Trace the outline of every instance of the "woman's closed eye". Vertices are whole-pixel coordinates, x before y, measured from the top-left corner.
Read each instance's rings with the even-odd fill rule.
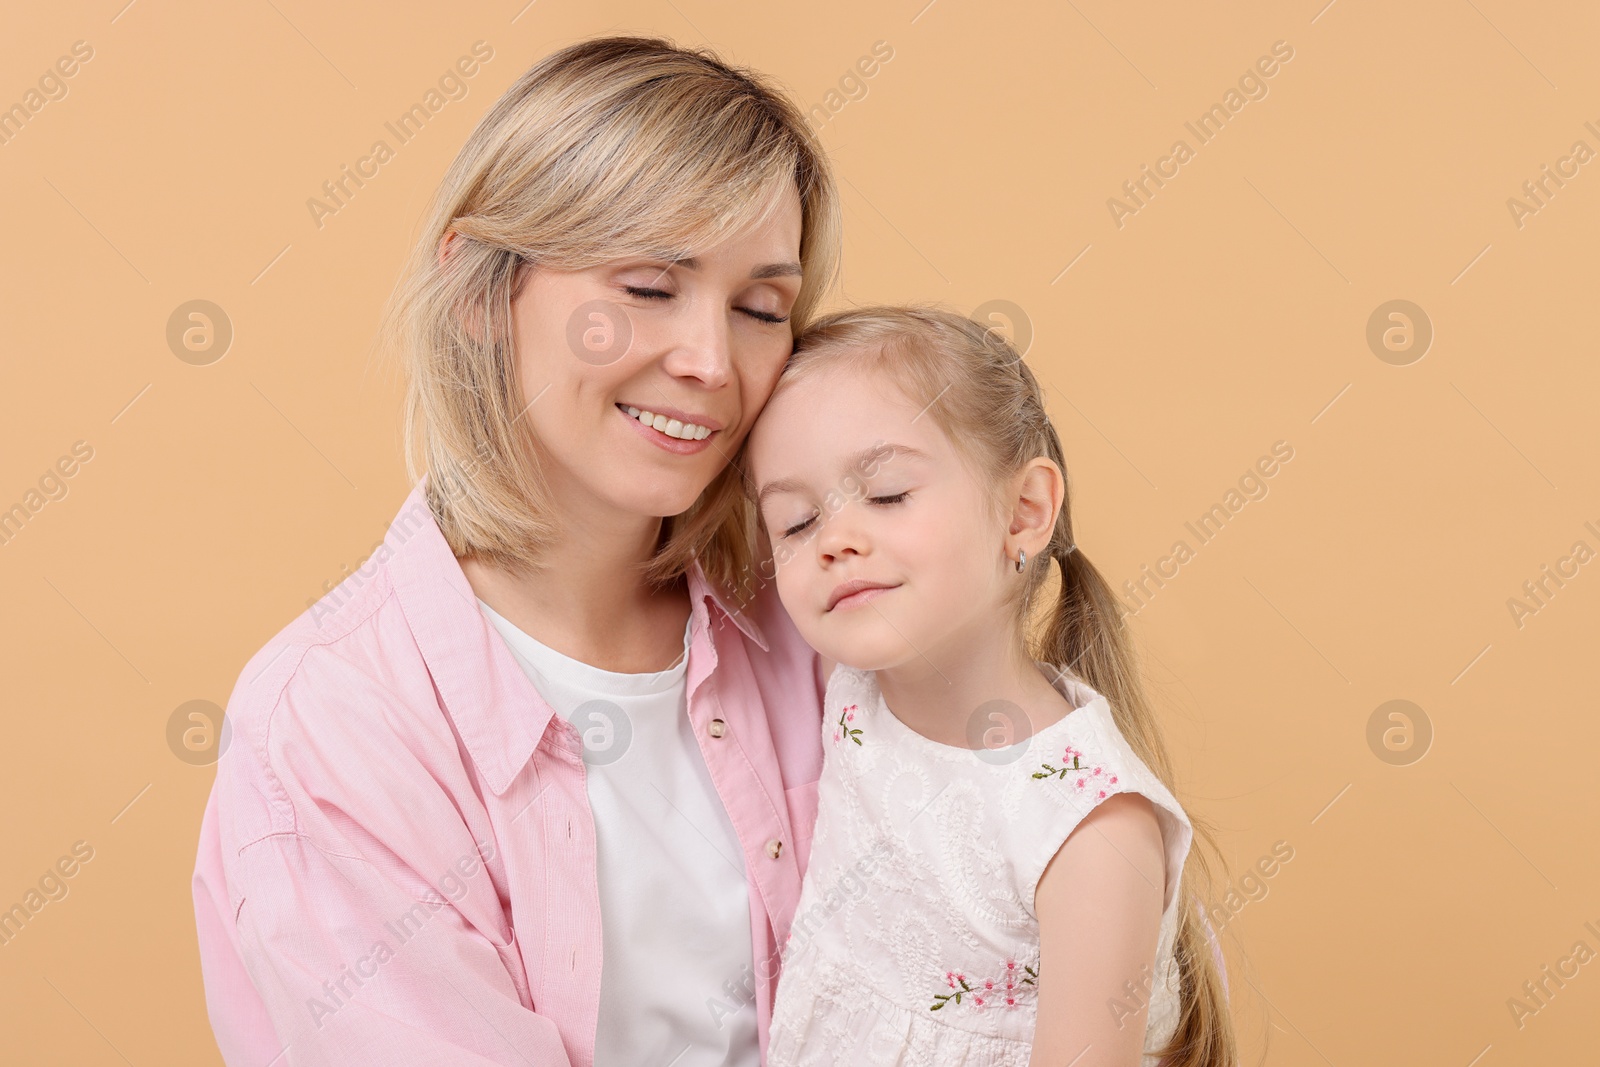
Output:
[[[628,294],[639,299],[652,300],[661,300],[670,299],[674,294],[666,291],[650,287],[628,285],[623,287]],[[775,324],[788,322],[789,316],[747,307],[737,307],[736,309],[751,318],[764,323]]]
[[[623,287],[628,294],[642,299],[670,299],[671,293],[650,287],[634,286],[629,285]]]
[[[910,494],[910,490],[891,495],[867,498],[868,502],[881,506],[890,506],[903,502]],[[788,528],[783,531],[781,537],[786,538],[796,535],[811,526],[815,519],[815,515],[804,522]]]

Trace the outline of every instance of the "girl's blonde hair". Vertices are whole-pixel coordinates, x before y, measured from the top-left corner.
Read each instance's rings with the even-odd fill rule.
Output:
[[[802,204],[802,285],[791,315],[792,331],[803,329],[836,274],[840,240],[837,190],[824,156],[800,110],[761,75],[726,64],[707,49],[684,49],[657,38],[605,37],[576,43],[533,64],[484,115],[449,168],[434,198],[385,315],[383,340],[402,357],[407,373],[405,452],[411,479],[428,474],[427,501],[455,555],[490,559],[517,574],[536,568],[557,531],[553,503],[524,413],[513,344],[511,307],[525,264],[573,271],[627,256],[685,258],[766,219],[791,188]],[[731,591],[747,589],[753,546],[752,512],[741,496],[738,470],[725,468],[684,514],[665,518],[656,551],[641,569],[647,582],[666,585],[699,558],[708,579]],[[449,253],[441,262],[440,241],[453,230]]]
[[[1044,407],[1040,385],[1013,345],[987,326],[937,306],[867,307],[833,314],[815,321],[800,337],[776,389],[781,390],[825,367],[880,373],[934,420],[983,487],[1006,486],[1030,459],[1046,455],[1066,474],[1062,445]],[[1074,539],[1069,493],[1063,500],[1047,550],[1027,561],[1016,606],[1018,627],[1031,658],[1071,670],[1108,699],[1115,722],[1133,750],[1175,795],[1172,765],[1154,709],[1145,695],[1130,633],[1124,627],[1112,589]],[[1175,954],[1180,973],[1181,1016],[1172,1040],[1160,1053],[1164,1067],[1233,1067],[1238,1052],[1223,979],[1209,939],[1200,900],[1209,898],[1213,883],[1207,851],[1220,857],[1211,828],[1191,815],[1197,841],[1184,867],[1185,897],[1180,904]],[[1060,587],[1042,628],[1030,634],[1036,599],[1048,579],[1052,557],[1060,563]],[[996,518],[1004,522],[1012,504],[996,492],[992,501]]]

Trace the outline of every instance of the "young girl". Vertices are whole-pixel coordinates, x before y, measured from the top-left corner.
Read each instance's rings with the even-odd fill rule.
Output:
[[[1194,828],[1168,787],[1170,765],[1107,584],[1074,541],[1061,443],[1044,410],[1039,384],[1013,347],[977,322],[937,308],[858,309],[825,318],[804,333],[747,443],[746,482],[772,546],[780,600],[828,669],[819,810],[799,905],[785,947],[767,1054],[770,1065],[878,1064],[1231,1067],[1236,1050],[1221,977],[1198,907],[1180,888]],[[1055,562],[1061,578],[1040,642],[1030,647],[1027,623]]]

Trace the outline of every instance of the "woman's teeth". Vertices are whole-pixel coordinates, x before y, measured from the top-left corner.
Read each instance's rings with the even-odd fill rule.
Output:
[[[707,427],[674,419],[630,406],[622,406],[627,413],[642,423],[672,437],[685,440],[699,440],[709,435],[712,431]]]

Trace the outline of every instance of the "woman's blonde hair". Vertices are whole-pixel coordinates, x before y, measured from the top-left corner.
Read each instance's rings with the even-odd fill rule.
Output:
[[[842,368],[881,375],[934,420],[982,486],[996,488],[991,502],[996,519],[1003,522],[1013,503],[999,494],[1029,460],[1046,455],[1066,474],[1065,456],[1057,433],[1046,413],[1040,384],[1013,345],[986,325],[941,307],[925,306],[871,307],[834,313],[813,323],[800,337],[776,388],[782,390],[822,369]],[[1030,658],[1071,671],[1108,699],[1115,722],[1133,750],[1175,795],[1172,765],[1154,709],[1145,694],[1133,643],[1118,610],[1115,594],[1074,537],[1069,493],[1064,497],[1047,550],[1028,560],[1015,606],[1018,627]],[[1179,967],[1181,1015],[1172,1039],[1160,1053],[1164,1067],[1232,1067],[1238,1052],[1221,971],[1210,944],[1200,900],[1209,898],[1213,882],[1210,854],[1220,859],[1212,829],[1190,813],[1197,841],[1184,866],[1185,898],[1180,902],[1175,957]],[[1060,563],[1060,586],[1042,627],[1031,627],[1037,597],[1049,577],[1052,557]]]
[[[487,558],[518,574],[536,568],[558,529],[551,495],[526,424],[513,343],[511,308],[525,264],[573,271],[627,256],[686,257],[764,220],[793,188],[802,207],[802,287],[791,313],[792,331],[803,329],[836,274],[840,240],[837,191],[824,155],[799,109],[759,74],[728,65],[707,50],[681,48],[659,38],[606,37],[576,43],[533,64],[484,115],[449,168],[435,196],[385,314],[383,341],[401,356],[407,373],[405,448],[409,475],[428,476],[427,501],[455,555]],[[740,473],[725,468],[684,514],[665,518],[658,546],[641,571],[651,584],[668,584],[699,558],[708,579],[730,590],[747,589],[753,545],[752,512],[739,489]],[[440,257],[440,241],[453,231],[448,256]]]

